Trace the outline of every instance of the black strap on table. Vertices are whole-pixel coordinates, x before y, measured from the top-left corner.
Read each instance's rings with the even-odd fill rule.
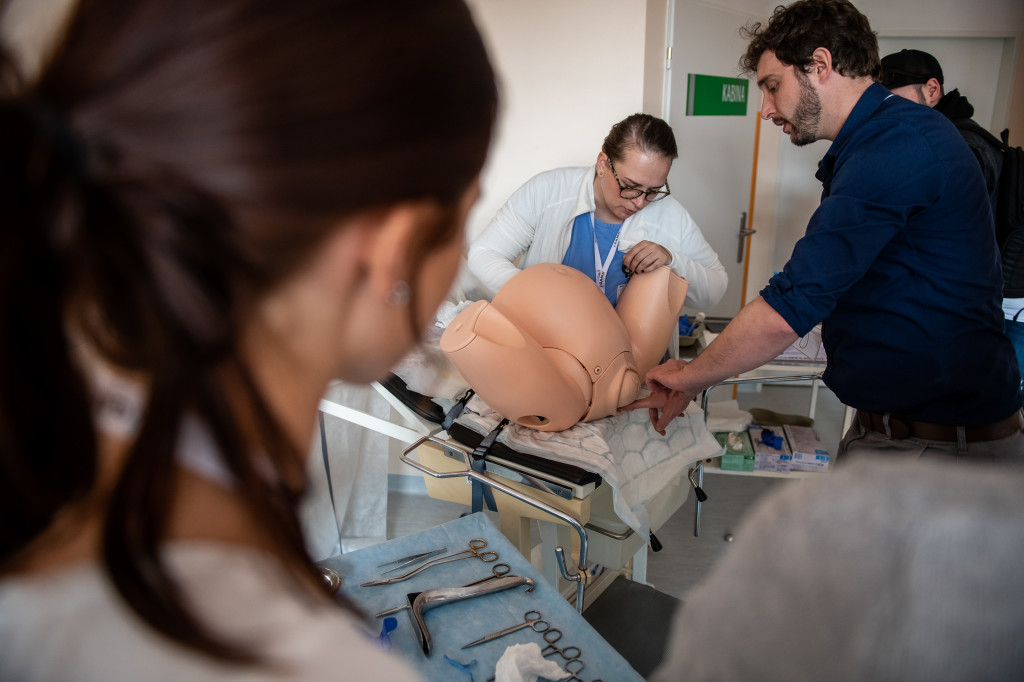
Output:
[[[444,416],[441,424],[443,431],[449,431],[452,425],[461,414],[468,402],[474,394],[473,389],[469,388],[448,411]]]
[[[501,420],[497,425],[481,442],[471,455],[471,466],[474,471],[480,474],[485,473],[485,457],[491,446],[496,440],[503,429],[509,422],[507,418]],[[489,487],[473,479],[472,484],[472,513],[482,511],[485,502],[489,511],[497,511],[492,491]]]

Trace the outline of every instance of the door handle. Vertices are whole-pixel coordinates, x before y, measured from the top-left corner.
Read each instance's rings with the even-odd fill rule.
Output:
[[[737,263],[742,263],[745,250],[745,238],[756,233],[756,230],[750,229],[746,229],[747,217],[747,212],[742,212],[741,215],[738,237]]]

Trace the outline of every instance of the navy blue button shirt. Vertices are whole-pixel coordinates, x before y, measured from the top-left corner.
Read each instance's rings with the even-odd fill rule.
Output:
[[[864,92],[819,165],[816,176],[823,184],[822,200],[782,272],[774,276],[760,295],[786,320],[797,334],[804,335],[820,321],[828,362],[824,380],[844,404],[866,411],[890,412],[915,420],[948,425],[982,426],[1005,418],[1021,407],[1020,380],[1013,349],[1003,333],[1000,271],[991,210],[979,165],[955,127],[941,113],[894,95],[876,82]]]

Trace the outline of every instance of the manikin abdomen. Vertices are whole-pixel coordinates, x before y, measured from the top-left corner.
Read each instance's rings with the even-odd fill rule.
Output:
[[[481,300],[466,308],[453,320],[441,338],[441,347],[480,397],[497,412],[519,424],[544,431],[565,430],[580,421],[589,421],[608,416],[635,399],[645,373],[663,357],[685,297],[687,282],[666,267],[631,278],[615,309],[591,280],[577,270],[559,264],[539,264],[522,271],[506,283],[490,303]]]

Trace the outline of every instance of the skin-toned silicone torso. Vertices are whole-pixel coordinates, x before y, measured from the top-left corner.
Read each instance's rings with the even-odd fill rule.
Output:
[[[514,422],[543,431],[565,430],[580,421],[589,421],[615,414],[618,408],[636,399],[645,372],[663,357],[685,295],[687,283],[666,267],[632,277],[615,310],[590,278],[569,267],[556,264],[539,264],[523,271],[508,281],[491,303],[480,301],[461,311],[442,336],[441,347],[484,402]]]

